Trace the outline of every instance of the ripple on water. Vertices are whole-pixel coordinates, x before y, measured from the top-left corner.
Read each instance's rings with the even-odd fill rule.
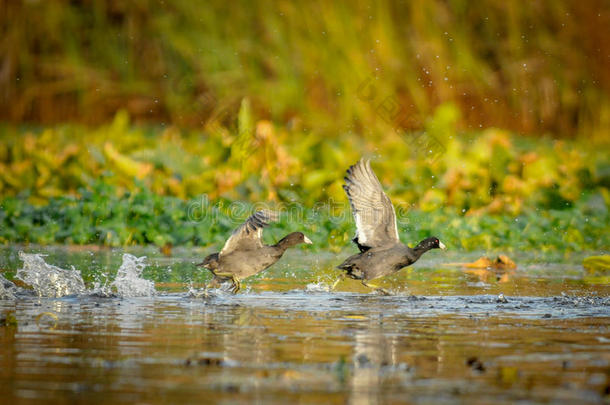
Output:
[[[73,264],[83,271],[81,280],[91,280],[95,270],[110,281],[67,297],[37,292],[28,296],[10,282],[0,278],[0,295],[7,290],[11,300],[0,301],[0,387],[8,387],[4,402],[38,401],[111,403],[130,402],[157,404],[172,402],[282,403],[292,402],[315,403],[517,403],[600,403],[607,398],[610,332],[610,300],[607,287],[594,280],[588,282],[575,266],[570,266],[573,281],[564,282],[565,271],[530,274],[526,265],[507,281],[435,267],[409,269],[396,277],[395,285],[408,287],[389,297],[372,294],[355,280],[347,280],[340,291],[327,291],[337,273],[332,270],[336,257],[327,257],[326,268],[303,269],[306,257],[292,251],[283,264],[249,280],[247,289],[236,296],[222,290],[197,290],[206,278],[188,283],[197,276],[190,251],[184,257],[161,258],[146,250],[147,258],[106,251],[79,262],[73,252],[63,257],[47,249],[50,259],[39,256],[34,263],[21,266],[37,273],[25,275],[42,284],[41,270],[51,269],[49,280],[65,285],[64,276],[72,276],[79,271],[60,269]],[[173,273],[162,272],[171,265]],[[169,294],[168,287],[180,291]]]

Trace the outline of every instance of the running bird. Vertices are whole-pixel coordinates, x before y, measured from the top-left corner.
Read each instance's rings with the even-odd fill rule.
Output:
[[[218,286],[222,282],[231,280],[233,285],[232,292],[237,293],[241,288],[241,280],[256,274],[266,269],[278,261],[287,249],[301,243],[312,244],[311,240],[300,232],[294,232],[287,235],[274,245],[264,245],[262,241],[263,228],[271,222],[277,221],[279,215],[274,211],[262,210],[256,212],[234,231],[220,252],[208,255],[203,262],[197,265],[210,270],[214,276],[213,280],[206,287]]]
[[[390,200],[383,190],[380,182],[371,168],[369,160],[362,159],[347,170],[344,188],[349,200],[357,229],[353,242],[358,246],[360,253],[347,258],[338,268],[345,272],[333,283],[332,290],[342,280],[346,277],[360,280],[366,286],[374,289],[384,294],[389,295],[387,291],[369,282],[370,281],[396,272],[414,263],[428,250],[436,248],[445,249],[445,245],[435,237],[429,237],[420,242],[415,248],[411,248],[400,242],[397,229],[395,210]]]

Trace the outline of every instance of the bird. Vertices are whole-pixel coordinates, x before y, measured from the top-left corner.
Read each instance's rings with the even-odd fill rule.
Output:
[[[347,195],[356,225],[356,233],[353,241],[361,252],[351,256],[336,268],[344,271],[331,287],[332,291],[340,281],[347,277],[361,281],[363,285],[389,296],[389,292],[370,282],[370,281],[396,272],[416,262],[428,250],[437,248],[446,249],[445,245],[436,237],[429,237],[423,240],[415,247],[411,248],[400,242],[398,233],[395,210],[390,200],[383,190],[380,182],[371,167],[370,160],[361,159],[348,168],[343,187]]]
[[[279,216],[276,212],[268,210],[260,210],[251,215],[243,224],[236,228],[223,247],[220,252],[213,253],[207,256],[202,263],[197,265],[205,268],[214,274],[213,280],[206,286],[206,292],[209,287],[217,286],[224,281],[232,281],[232,293],[237,293],[241,288],[241,281],[266,269],[278,261],[287,249],[301,243],[312,244],[311,240],[301,232],[294,232],[287,235],[274,245],[265,245],[262,241],[263,228],[271,222],[277,221]]]

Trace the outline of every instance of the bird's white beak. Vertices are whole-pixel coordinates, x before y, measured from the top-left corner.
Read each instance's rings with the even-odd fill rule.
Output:
[[[439,242],[439,248],[443,250],[446,250],[446,246],[440,241]]]
[[[309,244],[313,244],[313,243],[308,237],[304,235],[304,243]]]

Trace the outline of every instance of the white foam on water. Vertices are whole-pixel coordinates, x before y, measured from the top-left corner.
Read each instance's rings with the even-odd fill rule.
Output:
[[[23,263],[23,268],[17,271],[16,278],[31,286],[39,297],[49,297],[56,298],[71,295],[77,295],[84,294],[86,290],[83,280],[79,271],[74,268],[68,270],[46,263],[42,254],[28,254],[23,252],[19,252],[19,256]]]
[[[146,266],[146,256],[138,257],[125,253],[123,256],[123,262],[118,270],[114,281],[110,285],[110,291],[123,298],[136,297],[153,296],[156,292],[154,282],[140,277]],[[107,288],[105,286],[99,288],[103,290]]]

